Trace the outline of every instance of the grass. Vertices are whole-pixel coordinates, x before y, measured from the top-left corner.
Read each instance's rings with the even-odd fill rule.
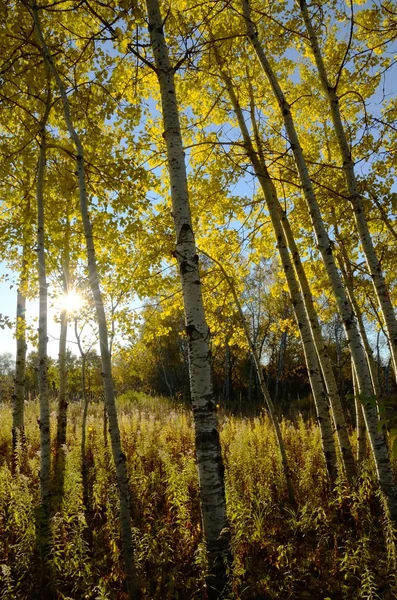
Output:
[[[221,415],[221,434],[226,470],[227,501],[235,560],[232,574],[234,598],[249,599],[389,599],[397,597],[396,560],[393,533],[385,522],[371,461],[364,462],[358,488],[351,492],[342,477],[333,491],[329,489],[322,460],[318,427],[310,421],[282,422],[282,430],[288,452],[299,509],[296,514],[290,509],[271,423],[264,413],[261,417],[247,419]],[[155,399],[136,394],[128,394],[118,400],[122,444],[127,458],[132,500],[132,518],[139,580],[146,599],[158,600],[204,599],[205,551],[202,542],[192,419],[189,412],[163,399]],[[90,407],[87,436],[88,500],[83,502],[80,449],[81,431],[81,406],[74,403],[70,406],[66,454],[65,493],[62,508],[52,518],[52,574],[59,599],[120,600],[125,598],[121,560],[116,479],[109,448],[103,440],[103,407],[97,403]],[[26,407],[26,454],[19,452],[17,474],[11,474],[11,411],[9,406],[0,405],[0,598],[4,600],[39,599],[40,562],[36,550],[36,520],[39,501],[39,452],[38,405],[30,402]],[[52,415],[52,434],[55,430],[55,405]]]

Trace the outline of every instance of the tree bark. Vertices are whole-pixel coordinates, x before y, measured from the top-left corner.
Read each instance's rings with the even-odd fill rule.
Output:
[[[66,307],[61,310],[61,326],[59,346],[59,386],[58,403],[57,426],[57,454],[61,451],[62,447],[66,444],[67,414],[68,403],[67,398],[67,380],[66,357],[67,334],[68,326],[68,311]],[[69,290],[70,271],[69,264],[70,263],[69,254],[70,223],[67,217],[65,236],[65,243],[63,265],[63,292],[66,297]]]
[[[312,297],[308,281],[300,258],[300,254],[291,229],[286,213],[281,209],[281,205],[278,202],[278,207],[281,214],[281,221],[293,259],[293,261],[302,294],[305,307],[310,323],[311,328],[320,366],[329,398],[340,450],[347,478],[352,483],[357,475],[357,471],[349,436],[348,430],[337,385],[330,358],[322,335],[321,328]]]
[[[209,331],[205,318],[195,241],[191,219],[186,170],[174,79],[174,71],[170,63],[163,30],[163,23],[159,7],[158,0],[146,0],[151,43],[160,89],[165,139],[166,143],[171,192],[172,208],[176,238],[175,256],[178,262],[181,278],[189,352],[190,383],[195,431],[195,440],[199,479],[202,520],[209,564],[209,574],[207,580],[209,598],[219,598],[228,586],[228,566],[231,560],[230,535],[227,521],[224,481],[224,470],[218,429],[218,425],[211,373],[211,354],[209,344]]]
[[[366,454],[366,429],[362,406],[359,395],[358,384],[353,361],[352,362],[352,373],[353,389],[355,405],[356,415],[357,448],[357,461],[359,466],[365,458]]]
[[[329,476],[333,482],[337,476],[337,458],[328,404],[328,398],[323,383],[309,323],[304,307],[302,297],[296,279],[287,246],[285,235],[279,218],[278,201],[275,187],[269,175],[263,157],[259,158],[256,152],[230,78],[225,72],[221,71],[221,76],[224,81],[240,127],[247,153],[253,165],[256,176],[263,191],[276,237],[278,249],[289,289],[295,316],[299,328],[308,374],[314,397],[317,417],[320,428],[323,451]],[[278,359],[276,386],[276,398],[278,394],[279,363]]]
[[[16,329],[16,357],[13,400],[12,410],[13,422],[12,429],[13,451],[13,467],[15,467],[15,463],[14,459],[18,443],[23,443],[24,435],[24,411],[25,389],[27,344],[26,337],[26,299],[23,288],[24,282],[24,259],[23,261],[20,284],[17,294]]]
[[[130,519],[130,499],[125,455],[122,451],[115,399],[108,339],[108,333],[104,305],[100,289],[92,227],[89,215],[85,178],[84,153],[80,138],[74,127],[70,112],[70,107],[65,87],[59,75],[52,56],[45,41],[41,27],[37,6],[33,4],[32,8],[35,26],[45,60],[54,76],[60,95],[63,107],[65,120],[70,137],[75,146],[77,158],[76,158],[79,187],[80,207],[85,237],[88,262],[89,281],[95,305],[99,331],[99,337],[106,411],[108,415],[112,452],[115,465],[119,492],[122,547],[129,600],[135,600],[140,597],[136,576],[132,535]]]
[[[39,292],[39,315],[38,338],[38,369],[40,416],[39,422],[40,434],[40,482],[41,506],[44,516],[49,516],[51,489],[51,450],[50,427],[50,417],[47,374],[48,368],[47,343],[48,339],[47,332],[47,291],[46,268],[44,191],[47,146],[46,133],[46,127],[51,105],[51,93],[48,89],[45,111],[40,123],[40,150],[37,175],[36,191],[37,209],[37,245]]]
[[[389,341],[394,370],[397,378],[397,321],[394,309],[390,299],[389,292],[378,257],[377,257],[366,219],[364,207],[356,176],[354,163],[342,120],[336,86],[332,86],[329,80],[321,52],[308,10],[306,0],[299,0],[299,4],[308,35],[310,44],[315,60],[319,76],[324,92],[329,103],[331,115],[342,160],[343,169],[349,194],[349,199],[353,208],[358,233],[367,264],[373,283],[375,292],[384,321]]]
[[[271,86],[278,103],[297,166],[304,194],[309,210],[318,245],[341,317],[349,343],[357,375],[361,400],[365,410],[365,419],[376,467],[379,484],[385,496],[389,513],[395,525],[397,526],[397,488],[394,479],[389,456],[382,434],[378,429],[377,415],[371,378],[355,317],[334,259],[332,247],[322,217],[306,163],[296,130],[289,105],[259,41],[257,32],[251,19],[248,0],[242,0],[243,12],[247,28],[247,34]]]

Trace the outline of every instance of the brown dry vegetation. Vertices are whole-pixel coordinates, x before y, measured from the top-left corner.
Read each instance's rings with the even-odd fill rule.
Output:
[[[294,422],[283,421],[282,427],[292,471],[299,508],[297,514],[289,507],[275,440],[269,419],[264,415],[250,419],[222,415],[222,441],[226,471],[227,499],[235,561],[232,575],[234,598],[293,599],[395,598],[397,593],[395,550],[391,531],[387,528],[370,458],[363,466],[358,487],[352,492],[341,478],[333,491],[329,489],[324,468],[317,425],[299,418]],[[147,599],[204,599],[205,550],[201,542],[200,514],[191,417],[188,411],[163,399],[155,399],[136,394],[127,394],[118,401],[123,447],[127,458],[132,498],[132,519],[140,584]],[[102,406],[96,403],[90,407],[87,444],[88,488],[85,503],[83,497],[80,450],[81,430],[81,406],[73,403],[70,408],[63,506],[52,517],[52,575],[59,599],[121,599],[125,597],[120,549],[117,487],[112,458],[103,438]],[[0,598],[4,600],[36,599],[40,580],[41,560],[38,554],[35,525],[39,503],[39,452],[38,405],[30,402],[26,408],[26,451],[19,449],[16,475],[11,474],[11,411],[8,405],[0,406]]]

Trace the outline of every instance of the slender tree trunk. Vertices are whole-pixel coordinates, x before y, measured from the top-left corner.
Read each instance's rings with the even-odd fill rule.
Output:
[[[377,379],[380,392],[381,395],[383,395],[383,391],[382,370],[382,366],[380,352],[380,337],[381,331],[380,329],[377,333],[377,340],[376,344],[377,356]]]
[[[278,355],[277,366],[276,382],[275,391],[275,400],[276,406],[279,401],[280,399],[279,387],[280,389],[280,381],[284,373],[285,356],[286,352],[287,342],[287,331],[283,331],[280,340]],[[336,461],[336,454],[335,459]]]
[[[158,0],[146,0],[152,49],[160,88],[164,129],[164,136],[166,143],[172,202],[172,208],[176,237],[176,249],[175,254],[179,267],[181,279],[185,313],[186,330],[189,347],[189,360],[190,382],[195,430],[195,441],[199,478],[202,519],[209,563],[208,592],[210,598],[219,598],[228,585],[228,565],[231,559],[230,537],[226,512],[224,473],[211,371],[211,356],[209,344],[209,331],[205,318],[195,241],[192,226],[185,164],[174,78],[174,71],[170,63],[163,31],[163,23],[159,7]]]
[[[389,292],[373,243],[369,230],[361,194],[360,194],[350,147],[346,135],[342,120],[336,86],[332,86],[329,80],[321,52],[308,10],[306,0],[299,0],[299,3],[320,78],[324,91],[330,106],[330,111],[343,164],[343,169],[349,194],[362,247],[384,321],[389,341],[394,370],[397,378],[397,321],[394,309],[390,299]]]
[[[86,511],[90,512],[88,485],[88,468],[86,456],[86,444],[87,422],[89,403],[89,397],[87,392],[86,377],[86,362],[87,352],[84,352],[81,340],[81,333],[78,332],[78,323],[76,317],[74,324],[75,335],[81,358],[82,363],[81,366],[81,378],[83,397],[82,433],[81,442],[81,464],[82,472],[83,494],[83,501]]]
[[[59,345],[59,382],[58,401],[57,424],[56,453],[55,455],[53,479],[54,485],[54,511],[57,512],[61,509],[64,492],[64,482],[66,463],[66,448],[67,414],[68,403],[67,394],[67,382],[66,353],[68,322],[68,311],[66,307],[61,310],[61,325]],[[69,244],[70,226],[68,221],[65,239],[65,244],[63,266],[63,292],[66,297],[68,292],[69,278]]]
[[[315,402],[317,418],[319,423],[323,450],[328,472],[331,480],[335,480],[337,475],[337,458],[328,404],[327,394],[323,383],[308,318],[304,308],[303,301],[295,276],[284,233],[279,217],[278,202],[275,186],[269,176],[264,159],[258,157],[256,152],[230,78],[224,71],[220,73],[226,85],[241,131],[246,149],[253,166],[256,175],[263,191],[276,237],[277,245],[290,293],[296,320],[300,333],[310,382]],[[275,399],[278,395],[280,356],[279,352],[276,380]]]
[[[357,444],[357,461],[359,466],[365,458],[366,454],[366,429],[362,406],[360,399],[359,394],[358,384],[353,361],[352,362],[352,375],[354,398],[355,402],[356,418]]]
[[[357,474],[357,470],[349,437],[348,430],[337,385],[330,358],[322,334],[320,325],[307,278],[300,258],[300,254],[291,229],[287,216],[278,202],[279,211],[281,215],[281,221],[293,259],[294,264],[303,298],[306,311],[309,319],[314,341],[316,347],[319,363],[322,371],[330,402],[336,432],[338,437],[338,441],[346,474],[350,482],[354,480]]]
[[[249,371],[248,380],[247,401],[249,405],[250,405],[252,401],[252,395],[254,380],[253,382],[254,376],[254,360],[252,355],[250,352],[249,357]]]
[[[47,292],[45,238],[45,218],[44,193],[47,144],[46,133],[46,128],[51,106],[51,96],[50,81],[48,81],[48,89],[44,114],[40,122],[39,132],[40,136],[40,148],[36,184],[37,220],[37,247],[39,291],[38,357],[38,380],[40,415],[39,419],[40,441],[40,507],[36,527],[36,549],[40,557],[40,572],[37,582],[37,590],[42,600],[52,600],[55,596],[50,558],[51,535],[50,522],[51,478],[51,451],[50,418],[48,383],[47,329]]]
[[[68,311],[66,307],[61,311],[61,326],[59,346],[59,386],[58,403],[57,426],[57,454],[66,443],[67,415],[68,402],[67,397],[67,379],[66,356],[67,335],[68,325]],[[63,292],[66,297],[69,290],[70,270],[69,265],[70,261],[69,256],[69,249],[70,227],[69,219],[67,218],[65,237],[65,244],[63,266]]]
[[[125,455],[122,451],[115,399],[108,339],[108,335],[104,305],[100,288],[96,260],[96,255],[88,206],[85,178],[84,153],[80,138],[75,129],[71,117],[69,103],[65,87],[59,75],[42,33],[37,6],[33,5],[32,9],[36,30],[42,49],[44,57],[56,81],[62,102],[65,120],[71,139],[75,145],[80,202],[80,208],[85,236],[90,286],[95,305],[99,331],[99,337],[106,410],[108,415],[109,421],[112,452],[115,465],[119,491],[121,535],[125,570],[129,599],[135,600],[141,596],[137,584],[130,517],[130,499]]]
[[[392,470],[389,456],[382,434],[378,429],[377,412],[373,402],[374,394],[370,374],[355,317],[349,302],[342,280],[336,267],[331,244],[322,217],[306,163],[296,130],[289,105],[259,41],[257,32],[251,19],[248,0],[242,0],[243,12],[247,27],[247,34],[277,99],[300,176],[303,190],[310,214],[318,245],[342,320],[349,343],[357,375],[361,400],[365,409],[365,419],[376,467],[379,484],[385,496],[389,513],[395,525],[397,526],[397,489]]]
[[[47,343],[47,291],[46,268],[45,237],[44,192],[47,142],[46,137],[46,127],[51,105],[51,96],[49,91],[45,111],[40,124],[40,153],[38,166],[36,195],[38,220],[37,239],[38,272],[39,284],[39,316],[38,339],[38,368],[40,415],[40,478],[41,506],[44,514],[49,516],[49,507],[51,491],[51,451],[50,428],[50,419],[47,372],[48,368]]]
[[[13,467],[15,467],[15,455],[18,443],[23,443],[24,435],[24,413],[25,391],[26,363],[27,344],[26,337],[26,300],[23,289],[24,278],[23,274],[25,268],[23,263],[20,285],[17,295],[16,332],[16,360],[13,399],[12,411],[13,419],[12,433],[13,447]]]
[[[231,401],[231,371],[230,348],[227,340],[226,339],[225,348],[225,354],[224,377],[224,400],[227,405]]]
[[[353,286],[353,274],[342,246],[342,257],[339,257],[339,264],[345,283],[347,292],[356,317],[359,330],[363,343],[366,354],[368,366],[370,371],[371,379],[376,396],[380,396],[380,390],[377,378],[376,368],[371,347],[369,343],[363,320],[362,312],[355,296]]]

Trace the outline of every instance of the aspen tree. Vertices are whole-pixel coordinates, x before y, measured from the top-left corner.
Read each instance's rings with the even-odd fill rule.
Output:
[[[384,321],[390,345],[391,354],[396,378],[397,378],[397,321],[394,309],[390,299],[388,287],[386,283],[380,262],[376,254],[365,213],[365,209],[355,173],[355,165],[343,123],[340,108],[340,100],[337,93],[337,85],[332,85],[327,73],[318,40],[312,24],[307,5],[306,0],[298,0],[321,83],[326,97],[329,103],[331,116],[341,156],[343,169],[349,194],[349,200],[352,206],[358,233],[367,264],[373,283],[375,292]]]
[[[99,337],[106,411],[108,415],[112,452],[115,465],[119,491],[121,535],[124,563],[129,600],[135,600],[141,596],[137,585],[132,535],[130,519],[130,499],[125,455],[122,451],[115,399],[105,311],[99,282],[95,248],[88,208],[88,202],[85,177],[84,152],[80,138],[74,127],[71,115],[69,103],[66,91],[44,37],[40,22],[38,5],[33,4],[32,9],[35,27],[45,61],[51,71],[56,82],[62,103],[66,125],[71,139],[76,149],[76,159],[79,188],[80,208],[85,236],[90,286],[95,305],[99,331]]]
[[[209,564],[209,574],[207,580],[209,599],[221,598],[228,588],[228,570],[231,558],[230,539],[226,509],[224,481],[224,470],[218,428],[218,424],[211,372],[211,354],[209,344],[209,331],[205,318],[195,241],[192,225],[186,171],[174,77],[174,70],[170,63],[158,0],[146,0],[151,45],[160,89],[164,132],[163,136],[166,142],[173,215],[176,239],[175,256],[178,262],[182,286],[185,315],[186,333],[188,338],[190,383],[195,431],[195,442],[199,479],[202,520]]]
[[[67,383],[66,360],[66,348],[68,324],[68,310],[64,302],[61,311],[61,325],[59,345],[59,384],[58,403],[57,426],[57,453],[62,452],[62,447],[66,442],[67,416],[68,401],[67,400]],[[68,217],[66,218],[65,245],[63,252],[62,268],[63,280],[63,293],[66,298],[69,289],[70,271],[69,245],[70,235],[70,223]]]
[[[237,118],[247,153],[253,165],[255,173],[263,192],[270,215],[277,242],[277,246],[290,293],[292,303],[302,342],[310,383],[312,388],[321,435],[322,446],[328,472],[331,480],[335,480],[337,476],[337,459],[333,434],[328,405],[328,399],[323,383],[310,327],[296,279],[288,250],[284,233],[279,216],[277,195],[275,187],[270,177],[263,157],[258,157],[246,124],[241,107],[234,90],[232,82],[227,73],[220,71]]]
[[[23,441],[24,431],[24,412],[25,390],[26,364],[27,345],[26,334],[26,298],[25,294],[26,276],[26,245],[24,242],[20,280],[17,292],[16,331],[16,356],[14,386],[12,411],[13,419],[12,433],[13,443],[13,456],[15,452],[17,443]]]
[[[365,411],[365,419],[376,467],[379,484],[385,496],[389,513],[393,521],[397,526],[397,489],[392,470],[387,448],[382,435],[378,428],[374,392],[364,350],[355,317],[334,259],[332,248],[321,214],[306,162],[295,127],[290,106],[287,101],[259,40],[257,31],[251,18],[248,0],[242,0],[243,13],[247,29],[247,35],[250,41],[277,100],[294,156],[301,181],[303,191],[309,210],[318,245],[332,288],[344,326],[354,362],[358,380],[360,395]]]
[[[352,482],[357,475],[357,471],[349,436],[348,429],[344,415],[337,384],[328,352],[322,335],[321,328],[304,268],[301,261],[298,247],[295,241],[291,227],[285,211],[282,211],[280,203],[278,201],[278,209],[280,214],[281,222],[293,260],[293,262],[302,294],[306,312],[308,316],[320,366],[322,371],[330,402],[335,427],[343,462],[346,472],[347,478]]]
[[[359,393],[357,378],[353,361],[351,361],[352,365],[352,374],[353,390],[356,414],[356,422],[357,444],[357,461],[359,466],[365,458],[366,454],[366,429],[362,405],[360,400]]]
[[[45,222],[44,193],[47,146],[46,128],[51,106],[51,92],[49,82],[44,114],[40,122],[39,130],[40,138],[40,150],[37,174],[36,190],[37,210],[37,245],[39,292],[39,315],[38,338],[38,371],[40,415],[39,423],[40,433],[40,480],[41,506],[44,516],[48,520],[51,489],[51,450],[50,427],[50,416],[48,390],[47,324],[47,289],[46,266]]]
[[[63,495],[65,469],[66,465],[66,452],[67,410],[68,406],[67,395],[67,380],[66,357],[67,336],[68,324],[68,310],[64,301],[61,313],[58,368],[59,376],[58,407],[57,416],[56,451],[54,463],[54,471],[53,475],[55,500],[54,505],[54,511],[58,511],[61,506]],[[68,292],[70,274],[69,273],[69,264],[70,260],[69,256],[70,224],[67,217],[62,263],[63,292],[66,296]]]
[[[337,223],[334,209],[332,209],[334,225],[335,236],[339,246],[339,251],[336,255],[345,285],[347,294],[354,312],[366,355],[367,362],[371,377],[372,384],[376,397],[381,396],[375,363],[372,351],[365,328],[361,309],[359,306],[354,290],[353,278],[353,273],[347,252],[339,231]]]

